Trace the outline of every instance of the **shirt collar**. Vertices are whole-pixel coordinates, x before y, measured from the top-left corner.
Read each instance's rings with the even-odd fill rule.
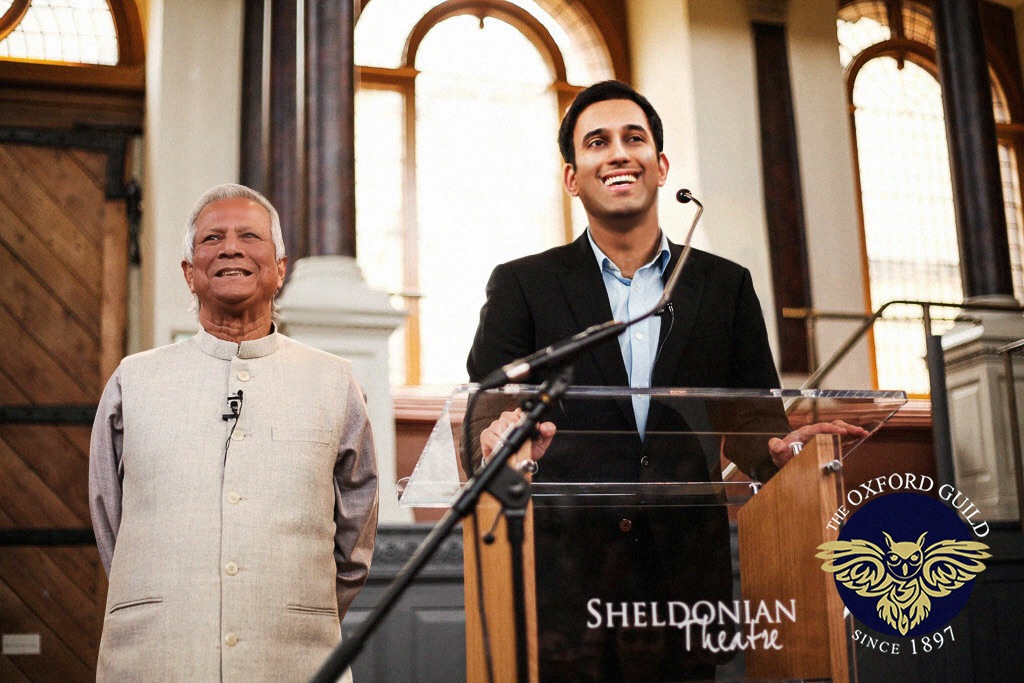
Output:
[[[196,336],[197,343],[202,351],[209,355],[222,360],[230,360],[236,357],[243,359],[251,359],[265,357],[275,352],[279,345],[281,336],[277,331],[276,323],[272,323],[271,332],[267,335],[257,339],[236,343],[218,338],[208,333],[205,329],[201,329]]]
[[[658,271],[662,275],[670,259],[670,252],[667,237],[661,230],[659,250],[650,261],[640,269],[654,266]],[[588,227],[586,231],[587,237],[594,254],[597,262],[602,271],[606,270],[618,276],[621,272],[618,268],[594,241]]]

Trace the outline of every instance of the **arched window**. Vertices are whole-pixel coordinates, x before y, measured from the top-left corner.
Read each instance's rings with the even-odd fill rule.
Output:
[[[610,55],[594,22],[578,4],[562,0],[374,0],[364,7],[355,29],[355,55],[359,76],[356,105],[357,254],[370,284],[401,295],[409,314],[403,335],[394,335],[391,358],[395,384],[447,384],[466,380],[465,358],[472,340],[488,274],[497,263],[565,242],[573,235],[573,209],[561,190],[556,133],[561,112],[581,86],[615,76]]]
[[[961,277],[941,91],[937,78],[934,32],[929,5],[909,0],[856,0],[842,4],[837,23],[841,61],[846,73],[854,134],[870,306],[874,310],[891,300],[962,301]],[[924,335],[918,307],[891,307],[873,330],[873,347],[877,387],[906,389],[915,394],[927,394],[929,384],[924,360]],[[1017,299],[1024,294],[1020,273],[1022,248],[1020,182],[1017,162],[1020,146],[1005,125],[998,141]],[[993,98],[997,122],[1010,123],[1010,112],[997,74],[992,72]],[[935,333],[941,333],[941,318],[956,311],[933,309]]]
[[[141,128],[144,85],[144,48],[142,20],[135,0],[0,0],[0,125],[30,128],[71,128],[89,125],[132,130]]]
[[[0,22],[8,25],[0,30],[4,38],[0,42],[0,57],[28,59],[53,62],[115,65],[118,60],[117,37],[111,8],[105,0],[35,0],[35,2],[4,2],[6,12]]]
[[[1024,301],[1024,213],[1024,203],[1022,203],[1020,158],[1024,151],[1024,132],[1021,128],[1019,119],[1015,121],[1009,105],[1009,99],[1004,91],[998,78],[993,77],[992,82],[994,115],[997,129],[1000,172],[1003,185],[1003,193],[1015,297],[1019,301]]]

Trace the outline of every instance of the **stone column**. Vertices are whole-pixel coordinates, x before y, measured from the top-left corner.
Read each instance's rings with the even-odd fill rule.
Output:
[[[296,340],[351,360],[354,372],[365,391],[377,449],[380,486],[380,522],[399,523],[412,521],[411,511],[399,509],[395,487],[397,478],[395,422],[389,378],[388,340],[405,316],[390,306],[387,294],[368,287],[354,258],[343,256],[309,256],[296,262],[290,280],[278,299],[283,332]]]
[[[939,68],[943,97],[965,301],[970,303],[1015,306],[990,83],[978,4],[959,0],[937,0],[933,4]],[[953,454],[958,489],[966,493],[988,519],[1014,519],[1018,514],[1014,469],[1022,465],[1013,461],[1009,430],[1006,378],[1002,359],[993,350],[1005,343],[1024,337],[1024,319],[1019,312],[986,312],[966,311],[961,321],[943,337],[946,365]]]
[[[327,255],[356,256],[354,122],[354,25],[352,1],[311,0],[307,2],[306,33],[306,68],[307,90],[306,106],[309,166],[307,187],[309,247],[309,255]]]
[[[939,72],[944,108],[965,299],[972,300],[982,297],[1012,302],[1013,288],[989,75],[978,4],[961,0],[937,0],[933,3]]]
[[[356,262],[354,136],[354,8],[351,0],[272,0],[265,15],[262,0],[250,0],[246,5],[245,57],[243,61],[243,129],[250,136],[242,139],[242,181],[262,190],[280,210],[290,260],[289,278],[278,300],[282,332],[300,341],[352,360],[355,374],[365,390],[379,456],[381,523],[411,522],[411,514],[398,508],[396,495],[395,428],[388,368],[388,340],[405,316],[391,306],[386,293],[369,289]]]

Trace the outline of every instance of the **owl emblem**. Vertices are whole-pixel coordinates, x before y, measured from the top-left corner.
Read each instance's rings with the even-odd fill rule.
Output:
[[[884,549],[869,541],[860,539],[828,541],[818,546],[819,552],[816,557],[825,561],[821,568],[835,575],[836,580],[862,597],[877,598],[876,608],[879,617],[904,636],[931,613],[932,598],[941,598],[960,588],[986,568],[983,559],[991,557],[986,544],[974,541],[942,540],[925,547],[926,531],[915,541],[895,541],[888,533],[882,532],[888,548]]]

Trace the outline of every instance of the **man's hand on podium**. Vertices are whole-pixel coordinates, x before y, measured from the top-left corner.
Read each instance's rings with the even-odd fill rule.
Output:
[[[777,467],[781,467],[799,452],[800,448],[814,436],[818,434],[834,434],[842,436],[866,437],[869,433],[861,427],[847,423],[839,419],[828,422],[822,422],[804,426],[792,431],[783,438],[775,437],[769,440],[768,445],[773,462]],[[800,447],[793,447],[799,443]]]
[[[481,451],[484,462],[488,460],[491,453],[500,448],[507,436],[524,415],[522,409],[517,409],[510,411],[505,411],[485,429],[480,434]],[[543,422],[537,425],[538,434],[531,439],[531,458],[535,461],[543,456],[556,432],[556,425],[552,422]]]

